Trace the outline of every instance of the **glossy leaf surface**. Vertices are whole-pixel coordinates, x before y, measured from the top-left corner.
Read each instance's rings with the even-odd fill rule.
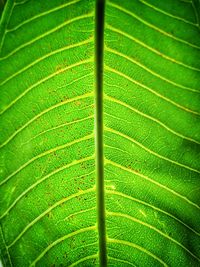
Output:
[[[107,259],[107,266],[178,266],[189,267],[200,266],[200,199],[199,195],[200,183],[200,148],[200,96],[199,92],[200,76],[200,45],[199,22],[200,14],[198,1],[169,0],[165,1],[149,0],[110,0],[106,1],[104,33],[104,52],[101,56],[104,70],[100,77],[103,82],[101,89],[103,96],[102,102],[103,112],[98,107],[97,79],[98,67],[96,54],[97,38],[96,26],[99,22],[95,12],[95,0],[16,1],[8,0],[1,21],[1,78],[0,123],[1,129],[0,142],[1,164],[0,197],[1,239],[1,258],[4,266],[102,266],[102,257]],[[97,144],[99,140],[98,115],[103,119],[103,178],[96,172],[99,165],[99,152]],[[105,243],[98,242],[102,237],[102,223],[105,219]],[[100,200],[103,195],[106,207],[102,210]]]

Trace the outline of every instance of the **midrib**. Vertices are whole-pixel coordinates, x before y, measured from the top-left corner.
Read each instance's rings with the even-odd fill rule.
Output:
[[[96,165],[97,201],[98,224],[99,242],[99,256],[100,266],[105,267],[107,266],[106,245],[106,238],[105,215],[105,209],[104,186],[104,166],[103,143],[103,64],[104,42],[104,28],[105,0],[96,0],[95,25],[96,25],[95,30],[95,62],[96,62],[95,66],[96,70],[95,73],[96,77],[95,84],[95,141]]]

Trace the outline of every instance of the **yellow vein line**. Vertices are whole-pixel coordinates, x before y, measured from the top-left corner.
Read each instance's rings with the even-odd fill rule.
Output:
[[[64,123],[54,127],[52,127],[44,131],[43,131],[29,139],[28,141],[23,143],[23,145],[29,143],[33,140],[42,135],[46,134],[48,132],[53,131],[57,129],[59,129],[66,126],[76,124],[76,123],[88,120],[95,117],[93,116],[95,115],[91,115],[89,116],[88,116],[84,118],[79,119],[69,122]],[[93,104],[92,104],[88,106],[87,106],[82,109],[79,110],[79,111],[93,106]]]
[[[191,138],[185,136],[173,130],[167,126],[163,123],[156,119],[140,111],[125,103],[117,99],[112,97],[105,94],[104,97],[104,98],[123,106],[144,117],[145,117],[150,120],[153,121],[161,126],[170,132],[179,137],[195,143],[198,144],[200,144],[200,142],[197,141]]]
[[[0,186],[7,182],[9,180],[15,175],[25,168],[29,165],[36,160],[52,153],[56,151],[57,151],[61,150],[65,148],[81,142],[87,140],[92,139],[90,138],[94,137],[94,134],[91,134],[80,138],[67,143],[63,145],[57,146],[38,155],[32,158],[22,165],[16,170],[8,176],[2,181],[0,182]]]
[[[148,6],[153,9],[168,16],[181,21],[186,22],[184,23],[192,25],[194,26],[198,26],[198,24],[194,23],[183,18],[169,13],[159,8],[158,8],[155,6],[149,3],[144,0],[140,0],[140,3],[141,1],[144,5]]]
[[[104,147],[106,147],[117,150],[129,155],[130,156],[132,156],[130,153],[124,150],[114,146],[109,146],[111,145],[104,144]],[[105,139],[107,138],[106,136]]]
[[[186,197],[182,195],[162,184],[161,184],[154,180],[146,176],[131,169],[125,167],[117,163],[107,159],[105,159],[105,164],[111,164],[111,165],[128,172],[140,177],[158,186],[159,187],[168,191],[174,195],[182,199],[191,205],[200,210],[200,207],[195,203],[190,200]]]
[[[178,105],[177,107],[185,111],[189,113],[196,114],[194,115],[200,116],[200,113],[195,112],[187,109],[185,110],[185,107],[180,106],[177,104]],[[133,80],[129,77],[125,75],[122,74],[124,73],[119,72],[119,75],[136,84],[140,86],[137,82],[138,81]],[[104,82],[104,84],[110,87],[115,87],[121,89],[119,90],[124,90],[124,88],[114,84],[110,84],[106,82]],[[119,120],[125,121],[125,122],[130,124],[132,122],[123,119],[119,117],[111,115],[112,114],[104,113],[107,115],[118,119]],[[109,68],[108,71],[112,71],[110,72],[116,73],[114,69],[113,70],[113,72],[112,69],[113,68],[108,67]],[[176,103],[171,103],[169,99],[170,104],[174,104],[176,107]],[[142,88],[144,86],[142,85],[141,85]],[[200,142],[198,141],[196,140],[196,142]],[[106,65],[105,68],[107,68],[107,67]],[[121,74],[123,75],[120,75]],[[162,95],[161,96],[162,98]]]
[[[92,259],[98,258],[98,254],[94,254],[94,255],[87,256],[83,258],[80,259],[72,264],[71,264],[67,267],[73,267],[79,264],[80,263],[81,263],[87,260]]]
[[[8,245],[9,250],[22,236],[23,236],[25,232],[29,229],[42,218],[55,208],[68,201],[79,196],[83,195],[88,193],[95,192],[96,189],[95,186],[94,187],[83,191],[81,190],[77,193],[71,195],[65,198],[64,198],[57,202],[42,213],[26,226],[21,232],[15,239],[13,242]]]
[[[88,160],[94,159],[94,156],[90,156],[79,160],[75,160],[72,162],[57,169],[45,176],[40,179],[29,187],[19,195],[7,209],[0,217],[0,219],[4,218],[13,208],[23,197],[37,186],[50,177],[62,171],[71,167],[72,166],[77,165],[83,162],[90,161]]]
[[[122,12],[127,14],[133,17],[144,24],[158,32],[168,37],[177,41],[185,44],[193,48],[200,49],[200,47],[192,43],[185,41],[187,40],[180,39],[180,38],[168,33],[157,27],[152,24],[151,24],[146,21],[142,19],[138,16],[132,12],[128,11],[127,9],[123,8],[122,7],[110,2],[108,2],[108,6],[109,5],[121,11]]]
[[[57,31],[65,26],[74,22],[77,21],[84,19],[93,17],[94,16],[94,12],[91,13],[82,15],[69,20],[50,30],[41,35],[40,35],[33,39],[27,42],[22,45],[21,45],[5,56],[1,58],[0,59],[1,60],[3,60],[8,58],[14,54],[19,51],[23,48],[28,46],[41,39]]]
[[[126,37],[127,38],[142,46],[156,54],[172,62],[182,66],[186,68],[200,72],[200,69],[186,64],[170,57],[149,46],[144,43],[141,41],[126,33],[108,24],[106,24],[106,28],[110,29],[110,30],[119,34]]]
[[[24,20],[24,21],[13,28],[11,29],[7,29],[6,32],[11,32],[16,30],[26,24],[32,21],[41,17],[49,14],[64,8],[68,6],[70,6],[77,3],[78,2],[82,1],[80,0],[73,0],[75,1],[68,2],[65,4],[58,6],[54,8],[38,14],[39,15],[36,15],[26,20]]]
[[[111,216],[122,217],[130,220],[135,222],[148,228],[156,232],[164,237],[177,245],[186,251],[194,258],[199,261],[200,261],[200,259],[195,255],[188,249],[182,244],[176,240],[164,233],[155,227],[136,218],[129,215],[120,213],[107,211],[106,214]]]
[[[151,154],[155,156],[171,163],[179,166],[194,172],[199,173],[200,173],[200,171],[191,167],[178,162],[170,159],[155,152],[146,147],[139,142],[135,140],[129,136],[127,136],[127,135],[113,129],[105,126],[105,131],[111,132],[124,138],[134,143],[145,150],[146,151]]]
[[[0,145],[0,148],[4,147],[7,144],[19,133],[23,130],[34,121],[43,115],[56,108],[61,106],[78,100],[87,98],[93,96],[93,92],[89,93],[87,93],[83,95],[75,97],[59,103],[53,106],[52,106],[45,110],[40,113],[27,122],[20,128],[13,133],[5,142]]]
[[[4,85],[5,84],[9,81],[13,79],[15,77],[22,73],[28,69],[32,67],[38,63],[51,56],[59,53],[73,48],[80,47],[81,45],[88,44],[93,40],[93,37],[92,37],[88,39],[80,42],[78,43],[72,44],[68,46],[61,48],[60,48],[49,53],[45,55],[30,63],[30,64],[19,70],[18,71],[7,78],[2,82],[1,83],[0,85]]]
[[[91,208],[90,208],[83,210],[82,210],[78,212],[73,213],[68,216],[61,221],[66,221],[70,218],[83,213],[87,213],[87,212],[92,210],[96,210],[96,206]],[[94,173],[94,171],[90,172],[93,173]],[[96,242],[95,244],[97,244]]]
[[[15,2],[15,4],[14,2],[15,6],[20,5],[27,4],[25,3],[30,2],[30,0],[26,0],[19,2]]]
[[[0,36],[0,51],[2,51],[2,48],[4,44],[6,28],[9,23],[10,19],[11,18],[14,6],[15,5],[14,0],[9,0],[11,1],[7,1],[6,0],[5,5],[2,15],[0,19],[0,34],[2,34],[2,36]]]
[[[128,199],[132,201],[137,202],[148,207],[152,208],[152,209],[164,214],[170,217],[178,222],[190,230],[197,235],[200,236],[200,233],[195,230],[188,225],[183,222],[183,221],[179,219],[175,216],[155,206],[148,203],[132,197],[132,196],[127,195],[123,193],[119,192],[115,190],[109,190],[105,189],[105,193],[112,195],[116,195],[121,197],[124,198]]]
[[[189,113],[191,113],[199,116],[200,114],[200,113],[197,112],[189,109],[169,99],[162,95],[150,88],[145,85],[140,83],[137,81],[133,79],[121,72],[106,65],[104,65],[104,69],[108,71],[112,72],[124,78],[132,83],[136,84],[152,93],[157,96],[173,105],[174,105],[179,108]],[[112,85],[107,84],[110,86]]]
[[[9,266],[13,267],[12,260],[11,262],[11,257],[9,252],[8,247],[6,243],[2,227],[0,224],[0,231],[2,242],[5,248],[9,263]],[[3,257],[2,253],[1,256],[2,257]],[[3,253],[3,248],[2,251]],[[3,261],[3,258],[2,259]]]
[[[169,266],[163,261],[155,255],[149,251],[142,247],[138,245],[128,241],[121,240],[109,238],[107,240],[108,243],[114,243],[124,245],[131,247],[132,247],[143,252],[156,260],[164,266],[167,267]]]
[[[105,115],[113,118],[124,122],[127,124],[132,124],[132,122],[131,122],[126,119],[122,119],[121,117],[115,116],[112,114],[110,114],[106,112],[104,112]],[[105,104],[104,104],[106,108],[108,106],[109,107],[105,101]],[[108,95],[104,95],[106,99],[106,96],[110,97]],[[104,84],[108,85],[105,83],[104,83]]]
[[[93,246],[93,248],[95,244],[98,248],[98,241],[95,242],[86,244],[84,244],[80,246],[76,246],[76,249],[84,248],[85,250],[88,246],[89,247]]]
[[[115,261],[118,261],[122,263],[128,264],[128,265],[136,267],[137,266],[128,261],[116,258],[109,256],[108,255],[108,259]]]
[[[193,88],[187,87],[183,85],[177,83],[168,79],[153,71],[148,68],[142,64],[130,57],[122,53],[118,52],[118,51],[108,47],[106,47],[106,50],[125,59],[139,66],[143,69],[162,80],[175,86],[185,90],[197,93],[200,93],[199,90],[197,90]]]
[[[41,84],[54,77],[61,73],[62,73],[75,67],[80,66],[84,64],[91,63],[92,61],[92,59],[85,59],[87,60],[80,61],[68,66],[49,75],[35,83],[23,91],[23,93],[21,94],[7,105],[0,113],[0,115],[2,114],[10,108],[18,101],[28,93],[34,88],[35,88]]]
[[[78,230],[73,232],[58,239],[49,245],[35,260],[29,265],[30,267],[35,266],[35,265],[40,259],[44,257],[47,252],[55,246],[65,240],[78,234],[86,232],[93,230],[96,230],[96,226],[92,226],[88,227],[81,229]]]
[[[191,2],[195,15],[198,27],[200,26],[200,24],[198,23],[200,23],[199,19],[198,10],[197,11],[196,6],[194,2],[195,1],[191,1]]]

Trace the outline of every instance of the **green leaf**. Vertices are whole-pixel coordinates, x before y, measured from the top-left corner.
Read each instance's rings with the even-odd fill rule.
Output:
[[[200,133],[200,60],[200,5],[198,0],[169,0],[165,1],[149,0],[109,0],[105,2],[92,0],[57,0],[53,1],[19,0],[7,0],[1,20],[0,33],[1,61],[0,122],[0,217],[1,225],[0,246],[2,263],[4,267],[49,266],[152,266],[193,267],[200,266]]]

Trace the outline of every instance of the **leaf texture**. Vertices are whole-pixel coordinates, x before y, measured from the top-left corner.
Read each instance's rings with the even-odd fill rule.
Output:
[[[194,12],[192,3],[182,3],[178,1],[166,1],[166,4],[156,1],[126,1],[112,0],[107,3],[105,33],[105,63],[104,86],[105,102],[104,106],[105,126],[104,138],[105,142],[105,180],[106,201],[107,241],[109,265],[118,266],[179,266],[199,266],[199,199],[199,131],[199,103],[200,65],[197,59],[200,50],[199,26],[194,24]],[[176,3],[179,7],[176,13],[173,7]],[[186,11],[191,14],[190,20],[185,15]],[[167,10],[170,5],[172,10]]]
[[[103,74],[98,68],[96,50],[98,40],[96,26],[99,22],[95,10],[96,2],[92,0],[57,0],[53,1],[15,0],[8,0],[1,19],[0,36],[1,56],[0,95],[1,130],[0,141],[0,185],[1,257],[4,267],[50,266],[172,266],[195,267],[200,265],[200,181],[200,87],[200,25],[200,6],[198,0],[169,0],[165,1],[147,0],[107,0],[105,10],[103,53],[100,57],[103,63]],[[98,161],[99,117],[103,119],[103,176],[99,176],[97,172]],[[102,84],[102,113],[98,106],[98,80],[95,73],[99,73]],[[104,245],[99,241],[102,237],[102,223],[106,229]],[[99,208],[102,196],[105,202],[104,209]],[[102,257],[108,260],[102,265]],[[106,249],[101,254],[101,245]]]

